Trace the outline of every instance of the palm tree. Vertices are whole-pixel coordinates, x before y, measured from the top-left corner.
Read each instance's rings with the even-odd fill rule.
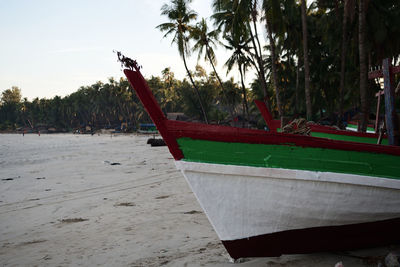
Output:
[[[339,106],[339,113],[340,115],[339,126],[341,126],[343,119],[343,104],[344,98],[345,76],[345,68],[346,58],[347,36],[347,20],[349,9],[349,0],[344,0],[343,8],[342,29],[342,34],[341,55],[341,60],[340,81],[340,86],[339,91],[340,89]]]
[[[301,0],[301,12],[302,18],[303,40],[303,50],[304,64],[305,84],[305,88],[306,108],[306,112],[307,120],[311,120],[312,116],[312,106],[310,90],[310,72],[309,68],[308,51],[308,45],[307,41],[308,37],[307,26],[307,15],[306,10],[307,12],[306,0]]]
[[[367,71],[366,48],[366,16],[367,10],[366,12],[367,5],[365,0],[359,0],[359,26],[358,30],[359,38],[359,50],[360,72],[360,93],[361,109],[361,113],[360,131],[365,132],[367,128],[368,116],[369,112],[367,94]]]
[[[204,119],[207,124],[208,122],[207,116],[206,114],[200,94],[198,89],[187,66],[186,57],[189,53],[188,44],[188,36],[193,27],[189,23],[193,20],[197,18],[197,13],[189,8],[188,5],[192,0],[172,0],[170,5],[164,4],[161,8],[161,15],[166,15],[170,22],[164,23],[157,26],[162,32],[166,32],[164,38],[171,34],[174,34],[172,42],[177,44],[179,53],[183,60],[186,71],[189,78],[196,92],[197,96],[199,100],[201,111]]]
[[[268,34],[269,44],[271,54],[270,59],[271,57],[271,65],[272,83],[274,88],[276,99],[276,103],[278,110],[279,117],[282,119],[283,114],[282,109],[280,94],[280,90],[278,86],[278,80],[276,64],[277,60],[276,55],[276,50],[275,39],[273,38],[272,31],[272,27],[270,19],[271,11],[272,13],[272,8],[269,7],[269,3],[266,2],[268,1],[264,1],[265,16],[267,33]]]
[[[227,67],[227,72],[230,72],[235,65],[237,66],[240,74],[241,80],[243,99],[243,117],[249,121],[249,110],[247,100],[247,94],[244,82],[244,77],[247,69],[251,63],[251,59],[246,55],[245,51],[248,51],[248,43],[252,40],[248,39],[246,40],[245,36],[242,35],[237,38],[230,36],[232,35],[228,35],[224,37],[228,41],[228,45],[225,45],[226,49],[233,50],[233,52],[231,56],[224,65]]]
[[[268,88],[265,75],[264,64],[261,51],[262,47],[258,38],[257,25],[258,16],[257,7],[257,0],[244,0],[240,1],[222,0],[214,0],[213,5],[214,13],[212,17],[219,29],[223,30],[223,35],[228,35],[234,32],[234,36],[248,35],[253,45],[246,48],[249,55],[252,59],[251,62],[257,73],[259,82],[264,94],[264,99],[268,107],[270,107],[269,99],[267,89]]]
[[[197,25],[193,30],[191,36],[196,42],[193,47],[193,51],[198,51],[198,60],[202,55],[205,49],[205,53],[204,60],[210,63],[217,79],[222,92],[228,104],[229,103],[223,84],[216,70],[215,66],[217,62],[214,51],[212,46],[216,47],[215,46],[215,42],[218,41],[219,34],[219,30],[208,31],[207,21],[203,18]],[[233,121],[234,117],[232,106],[229,104],[229,113]]]

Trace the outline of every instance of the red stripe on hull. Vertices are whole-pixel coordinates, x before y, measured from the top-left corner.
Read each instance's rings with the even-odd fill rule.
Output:
[[[230,256],[234,259],[249,257],[275,257],[284,254],[304,254],[317,252],[338,251],[345,251],[357,249],[381,246],[400,243],[400,218],[369,223],[364,223],[339,226],[320,227],[286,231],[229,241],[222,241]]]

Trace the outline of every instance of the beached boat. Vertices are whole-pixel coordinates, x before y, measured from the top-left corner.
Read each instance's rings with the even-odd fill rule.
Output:
[[[235,259],[245,257],[278,256],[282,254],[307,253],[321,251],[344,250],[383,245],[400,242],[400,147],[373,144],[350,141],[334,140],[339,138],[324,138],[281,133],[268,131],[168,120],[162,112],[145,80],[136,66],[131,70],[124,70],[125,74],[152,118],[175,160],[176,166],[184,175],[208,218],[231,257]]]
[[[155,127],[157,126],[152,123],[140,123],[139,126],[138,132],[144,134],[157,134],[158,132],[157,128]]]

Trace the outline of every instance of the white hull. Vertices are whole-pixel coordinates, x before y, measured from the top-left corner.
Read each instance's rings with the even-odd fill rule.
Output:
[[[336,226],[378,221],[400,217],[400,180],[346,174],[254,167],[199,163],[176,161],[177,168],[181,170],[221,240],[234,240],[289,230],[325,226]]]

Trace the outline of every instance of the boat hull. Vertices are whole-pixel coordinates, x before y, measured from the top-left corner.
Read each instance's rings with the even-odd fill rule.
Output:
[[[334,250],[344,250],[395,243],[400,240],[400,184],[399,180],[347,174],[242,166],[181,161],[176,161],[177,168],[181,170],[218,235],[232,258],[270,256],[278,256],[282,254],[303,253]]]

